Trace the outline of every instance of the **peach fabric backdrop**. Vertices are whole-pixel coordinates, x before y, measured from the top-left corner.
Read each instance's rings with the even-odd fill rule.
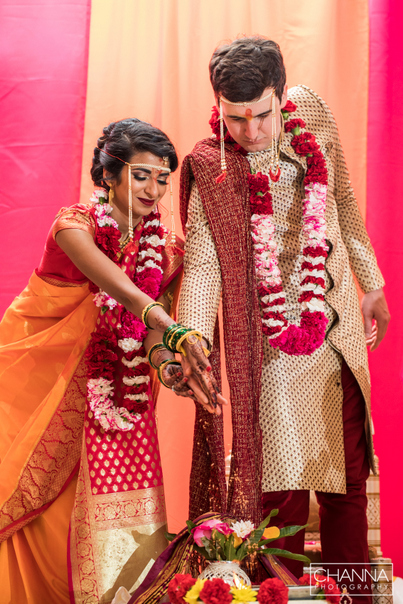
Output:
[[[167,132],[178,149],[180,159],[190,152],[196,141],[210,135],[208,123],[213,99],[208,76],[208,63],[213,50],[220,42],[241,35],[262,34],[279,42],[285,57],[289,86],[304,83],[311,87],[327,101],[336,117],[360,208],[365,217],[366,179],[366,145],[368,66],[368,15],[367,0],[217,0],[118,0],[92,0],[88,84],[83,159],[82,194],[81,201],[86,201],[91,193],[89,170],[92,150],[103,126],[112,121],[128,117],[136,117],[149,121]],[[192,405],[163,390],[159,402],[159,429],[165,481],[170,532],[182,528],[187,517],[188,489],[194,412]],[[229,412],[226,412],[226,444],[230,448]],[[179,178],[178,171],[174,177],[176,194]],[[176,203],[176,221],[179,226],[178,202]],[[162,203],[167,207],[169,202],[166,197]],[[167,211],[165,223],[170,226]]]

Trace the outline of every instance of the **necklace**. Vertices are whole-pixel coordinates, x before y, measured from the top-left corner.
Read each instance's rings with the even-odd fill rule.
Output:
[[[289,120],[289,115],[297,110],[297,106],[289,100],[282,110],[285,132],[294,134],[291,143],[296,153],[307,158],[307,172],[304,180],[305,196],[303,202],[303,215],[302,226],[303,242],[302,247],[303,261],[300,271],[300,295],[298,299],[301,308],[299,325],[290,324],[285,315],[285,296],[278,261],[277,245],[274,237],[275,225],[271,218],[273,212],[271,195],[268,177],[260,172],[248,174],[251,210],[251,230],[258,290],[262,317],[262,329],[272,347],[277,348],[290,355],[310,355],[323,344],[328,321],[324,312],[325,276],[325,261],[328,250],[325,238],[326,230],[325,214],[327,189],[327,170],[325,160],[314,136],[308,132],[301,132],[305,127],[304,121],[300,119]],[[213,132],[217,131],[213,116],[210,122]],[[245,149],[241,151],[246,156]]]
[[[150,369],[143,343],[148,332],[141,320],[92,283],[91,290],[94,294],[94,302],[101,310],[96,327],[86,352],[87,376],[87,394],[90,408],[104,430],[129,431],[147,409],[150,394],[149,383],[149,373]],[[113,208],[107,202],[107,192],[102,189],[95,191],[91,199],[95,204],[92,210],[97,223],[95,243],[110,259],[122,268],[137,287],[154,299],[158,297],[162,280],[162,254],[165,244],[165,231],[160,222],[160,214],[155,210],[143,219],[138,251],[135,244],[131,242],[126,246],[124,256],[119,244],[120,233],[117,223],[109,215]]]

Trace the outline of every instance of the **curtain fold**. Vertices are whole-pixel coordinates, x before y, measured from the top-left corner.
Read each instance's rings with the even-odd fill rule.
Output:
[[[401,274],[403,263],[403,252],[401,248],[403,225],[401,165],[403,161],[400,116],[403,99],[403,50],[401,34],[401,23],[403,16],[403,6],[399,0],[370,0],[370,77],[369,82],[367,227],[386,281],[385,292],[392,318],[387,335],[379,348],[369,356],[373,391],[373,415],[375,427],[375,447],[380,460],[381,534],[381,544],[384,555],[393,559],[395,576],[403,576],[403,486],[400,454],[397,443],[401,443],[401,429],[403,422],[403,320],[401,305],[403,297],[403,281]]]
[[[2,219],[0,258],[0,317],[15,296],[23,290],[33,269],[39,264],[47,232],[59,207],[77,203],[79,196],[84,118],[87,79],[90,0],[66,0],[59,2],[52,0],[1,0],[0,5],[0,53],[1,61],[0,84],[0,129],[1,135],[0,158],[0,204]]]

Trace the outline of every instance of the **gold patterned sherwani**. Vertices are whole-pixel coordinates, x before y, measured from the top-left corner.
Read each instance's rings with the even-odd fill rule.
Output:
[[[314,134],[326,160],[329,176],[326,216],[327,224],[327,239],[330,249],[326,265],[326,314],[329,320],[325,343],[310,356],[291,356],[272,348],[265,337],[259,417],[263,436],[263,491],[312,489],[317,491],[341,493],[346,492],[342,413],[343,393],[341,383],[341,366],[343,357],[359,383],[366,402],[366,429],[370,461],[374,468],[370,407],[370,383],[363,324],[353,272],[363,292],[379,289],[384,285],[350,182],[334,118],[324,101],[307,87],[299,86],[289,90],[289,97],[298,107],[292,118],[302,118],[306,124],[306,130]],[[188,206],[184,277],[179,308],[179,322],[201,331],[209,341],[213,343],[213,334],[221,293],[221,270],[214,242],[198,189],[194,182]],[[301,243],[302,200],[304,195],[303,181],[307,167],[305,158],[297,155],[291,145],[292,133],[284,134],[280,149],[281,179],[271,185],[279,260],[286,297],[287,316],[291,322],[298,322],[299,268],[302,260]],[[268,152],[249,153],[247,157],[251,168],[268,175],[269,165]]]

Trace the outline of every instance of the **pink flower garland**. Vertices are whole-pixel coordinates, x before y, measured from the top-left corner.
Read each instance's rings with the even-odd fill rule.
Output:
[[[272,202],[268,177],[260,172],[247,175],[250,192],[252,238],[254,247],[255,265],[262,311],[262,331],[269,339],[271,345],[290,355],[310,355],[323,344],[328,321],[324,312],[325,276],[325,262],[328,250],[325,238],[326,230],[325,216],[327,188],[327,172],[326,163],[314,136],[308,132],[301,133],[301,128],[306,128],[303,119],[293,119],[288,121],[289,115],[297,109],[296,105],[289,100],[282,110],[285,121],[285,131],[293,133],[292,145],[296,153],[306,157],[308,169],[304,180],[305,196],[303,203],[303,261],[300,272],[300,296],[298,300],[301,305],[301,316],[299,326],[290,324],[284,315],[285,309],[285,298],[278,261],[277,246],[275,239],[275,226],[271,218],[273,213]],[[214,107],[210,124],[215,136],[219,136],[218,110]],[[233,147],[244,155],[248,153],[236,143]],[[234,142],[227,131],[225,139],[228,143]]]
[[[301,128],[306,127],[302,119],[294,119],[285,122],[285,131],[294,133],[291,143],[296,153],[307,157],[308,170],[304,181],[305,189],[305,198],[303,202],[303,261],[300,272],[300,296],[298,300],[302,309],[299,326],[290,324],[284,315],[285,309],[285,298],[278,261],[277,246],[274,236],[275,226],[271,218],[273,212],[268,177],[259,173],[249,175],[250,199],[252,215],[251,222],[258,290],[261,303],[263,332],[269,339],[271,345],[290,355],[310,355],[323,344],[328,321],[324,312],[325,276],[325,261],[328,250],[326,242],[326,223],[325,218],[327,187],[327,170],[324,158],[314,136],[308,132],[301,133]],[[286,121],[290,113],[296,111],[296,106],[289,101],[282,111]]]
[[[87,386],[89,406],[104,430],[115,430],[126,431],[131,430],[148,406],[149,394],[149,366],[143,343],[148,331],[139,319],[106,293],[93,286],[94,302],[101,310],[100,317],[86,352],[88,376]],[[122,268],[137,287],[154,299],[158,297],[162,280],[162,254],[165,244],[165,231],[160,222],[160,214],[156,211],[143,218],[143,231],[140,239],[136,263],[136,250],[130,251],[129,243]],[[108,215],[113,210],[107,202],[107,191],[97,190],[91,199],[96,204],[93,211],[98,225],[95,241],[98,247],[113,261],[118,265],[121,254],[119,245],[120,233],[117,223]],[[115,394],[117,373],[121,377],[119,392]],[[115,403],[116,398],[123,399],[123,405],[118,407]]]

